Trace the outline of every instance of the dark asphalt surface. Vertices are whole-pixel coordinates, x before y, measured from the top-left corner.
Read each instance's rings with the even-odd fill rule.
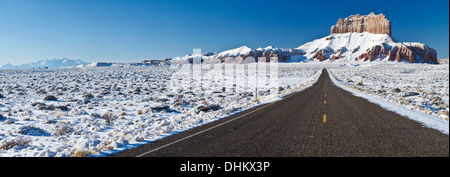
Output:
[[[328,73],[324,70],[317,83],[303,91],[286,96],[283,100],[268,104],[262,105],[217,121],[129,150],[115,154],[111,156],[178,157],[367,157],[413,157],[429,156],[449,157],[449,136],[441,133],[436,130],[425,127],[421,124],[384,109],[377,105],[359,97],[354,96],[350,93],[334,85],[330,79]]]

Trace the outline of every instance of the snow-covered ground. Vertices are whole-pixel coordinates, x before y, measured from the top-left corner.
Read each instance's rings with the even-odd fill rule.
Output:
[[[196,66],[187,70],[171,67],[134,66],[126,67],[76,68],[37,70],[18,70],[0,71],[0,156],[102,156],[132,148],[144,144],[202,125],[279,98],[279,97],[311,86],[317,79],[323,68],[327,68],[340,85],[359,93],[425,114],[433,118],[448,122],[449,102],[449,65],[412,64],[380,61],[381,62],[321,62],[299,63],[278,63],[273,71],[268,66],[264,72],[258,65],[259,74],[255,75],[255,64],[238,65],[228,64],[219,69],[212,69],[207,65],[199,70]],[[258,78],[256,83],[253,78]]]
[[[424,124],[429,127],[437,129],[448,134],[449,106],[449,64],[436,65],[422,64],[415,64],[391,62],[375,62],[373,63],[345,64],[329,67],[329,71],[340,85],[361,96],[385,107]],[[412,114],[408,111],[402,110],[402,108],[413,110],[417,114]],[[385,104],[376,100],[383,100],[389,104]],[[370,97],[363,96],[370,95]]]
[[[410,109],[439,117],[448,121],[449,103],[449,65],[445,64],[438,65],[420,64],[390,63],[368,63],[357,65],[340,65],[344,67],[339,67],[329,68],[338,81],[348,87],[373,96],[386,101],[404,106]]]
[[[266,102],[274,101],[278,97],[312,85],[321,73],[322,64],[289,63],[279,63],[277,69],[277,87],[260,87],[257,98],[253,92],[252,79],[248,79],[241,82],[242,75],[253,79],[252,63],[243,71],[238,67],[235,72],[228,72],[222,78],[234,78],[232,85],[233,89],[226,88],[224,93],[222,89],[222,81],[213,71],[200,75],[178,75],[180,71],[169,67],[125,67],[46,69],[48,70],[18,70],[0,71],[0,156],[102,156],[128,149],[166,137],[219,119]],[[274,72],[260,72],[258,77],[263,78]],[[172,84],[174,80],[184,83],[192,84],[191,88],[181,84]],[[200,85],[199,80],[208,80]],[[277,90],[277,95],[270,94]]]

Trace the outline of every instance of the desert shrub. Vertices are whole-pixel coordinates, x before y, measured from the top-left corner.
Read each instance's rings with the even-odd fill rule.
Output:
[[[26,125],[28,126],[23,126],[18,129],[17,132],[18,134],[27,135],[31,135],[40,136],[44,135],[45,136],[49,134],[48,132],[40,128],[32,126],[30,126]]]
[[[45,105],[45,103],[35,102],[31,104],[31,106],[36,107],[36,106]]]
[[[138,87],[132,92],[135,94],[139,94],[141,91],[142,90]]]
[[[167,98],[160,98],[155,101],[158,101],[163,103],[169,101],[169,99]]]
[[[40,104],[36,106],[38,109],[39,110],[44,110],[48,107],[44,104]]]
[[[86,93],[88,94],[83,95],[83,98],[88,99],[94,98],[94,95],[90,93]]]
[[[251,100],[252,102],[259,103],[260,101],[260,99],[259,98],[255,98]]]
[[[116,117],[113,113],[108,111],[109,112],[106,112],[100,117],[106,120],[105,121],[109,124],[113,124],[112,123],[116,118]]]
[[[0,143],[0,149],[7,150],[8,150],[16,146],[20,146],[24,147],[28,146],[28,145],[31,141],[32,140],[27,138],[21,137],[17,137],[17,138],[10,140],[5,140]]]
[[[55,108],[60,110],[63,111],[69,111],[70,109],[66,106],[56,106]]]
[[[363,82],[361,81],[356,84],[359,86],[363,86]]]
[[[46,94],[47,92],[43,89],[36,91],[36,94]]]
[[[36,107],[37,107],[38,110],[53,110],[58,109],[62,111],[67,111],[70,109],[65,106],[56,106],[56,107],[52,105],[46,105],[45,103],[35,102],[36,103],[32,103],[31,106]]]
[[[92,117],[101,117],[101,115],[97,113],[90,113],[89,116]]]
[[[69,133],[73,131],[73,130],[68,123],[60,122],[58,122],[53,129],[53,130],[51,134],[51,135],[56,136],[61,136]]]
[[[87,151],[79,150],[75,151],[71,156],[74,157],[87,157],[89,154]]]
[[[170,109],[168,105],[157,105],[159,106],[155,106],[150,109],[153,111],[158,112],[164,110],[168,111]]]
[[[416,92],[415,92],[407,92],[403,94],[403,97],[416,96],[420,94]]]
[[[51,105],[47,105],[49,106],[46,106],[45,110],[55,110],[55,106]]]
[[[45,97],[44,96],[43,100],[50,101],[57,101],[57,97],[56,97],[52,95],[49,95]]]
[[[202,111],[203,112],[207,112],[211,110],[214,111],[221,109],[220,105],[216,104],[206,105],[207,104],[203,104],[201,105],[200,105],[195,108],[195,112],[198,113]]]

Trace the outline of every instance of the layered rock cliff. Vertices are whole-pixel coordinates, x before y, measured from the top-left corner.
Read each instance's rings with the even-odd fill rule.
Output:
[[[367,32],[377,34],[384,34],[391,35],[391,23],[383,14],[375,15],[373,12],[368,15],[362,15],[358,14],[356,15],[352,15],[346,18],[342,18],[338,20],[337,24],[332,26],[331,29],[331,34],[336,34],[356,32],[357,33]]]

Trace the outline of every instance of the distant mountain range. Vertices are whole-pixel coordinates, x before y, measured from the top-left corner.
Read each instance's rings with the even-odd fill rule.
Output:
[[[7,69],[21,69],[46,68],[44,67],[53,68],[73,67],[80,65],[89,64],[88,62],[83,61],[79,59],[78,59],[59,58],[55,59],[42,60],[35,62],[26,64],[18,65],[13,65],[9,63],[2,66],[0,69],[6,70]]]

